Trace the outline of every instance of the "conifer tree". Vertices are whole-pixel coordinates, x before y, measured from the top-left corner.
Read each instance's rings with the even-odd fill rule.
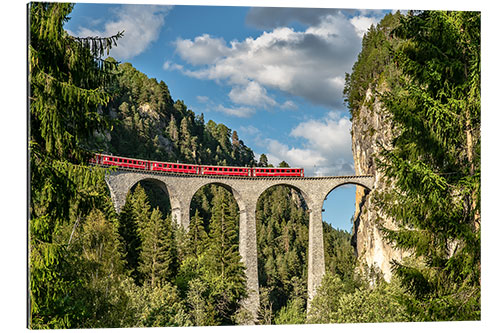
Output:
[[[107,220],[103,212],[97,209],[93,209],[83,222],[81,230],[75,232],[72,248],[80,254],[81,265],[76,268],[86,277],[84,289],[80,293],[80,297],[87,300],[92,306],[89,318],[85,321],[78,323],[77,327],[115,327],[121,325],[122,316],[127,312],[126,306],[127,297],[120,288],[120,283],[126,279],[124,272],[124,266],[117,227],[112,221]]]
[[[148,222],[141,227],[139,232],[141,237],[142,246],[140,256],[139,270],[143,275],[144,283],[153,286],[161,286],[163,282],[171,279],[177,273],[173,271],[175,259],[175,254],[172,250],[174,247],[172,227],[170,223],[161,218],[161,213],[157,207],[151,213]]]
[[[84,278],[75,269],[76,254],[68,250],[72,233],[65,234],[65,230],[76,229],[94,206],[106,201],[99,185],[103,178],[101,171],[78,165],[87,163],[89,155],[86,148],[93,130],[106,127],[107,121],[97,112],[98,108],[107,104],[110,96],[107,90],[112,79],[110,69],[114,67],[113,63],[100,59],[114,45],[121,34],[106,38],[77,38],[69,35],[62,29],[74,5],[62,3],[29,3],[29,35],[28,54],[29,78],[29,165],[30,171],[29,274],[29,328],[61,328],[76,327],[91,315],[91,306],[77,296],[85,284]]]
[[[394,120],[395,137],[392,149],[385,149],[378,165],[394,186],[393,190],[380,196],[378,202],[385,213],[394,218],[398,225],[396,230],[383,229],[386,237],[394,246],[412,253],[412,258],[402,262],[394,262],[393,270],[413,297],[405,301],[409,311],[422,320],[472,320],[480,318],[480,64],[480,12],[455,12],[425,11],[411,13],[402,19],[400,27],[396,29],[395,35],[403,40],[396,54],[396,59],[403,74],[399,87],[384,95],[384,104]]]
[[[238,250],[238,227],[236,221],[236,214],[237,208],[228,206],[228,201],[226,197],[230,194],[223,189],[218,189],[213,201],[212,216],[210,222],[209,229],[210,247],[208,251],[208,256],[210,260],[211,281],[213,289],[213,299],[216,309],[222,318],[223,323],[231,323],[231,316],[237,309],[239,300],[246,296],[245,276],[244,270]]]
[[[205,253],[208,236],[205,229],[203,219],[200,217],[198,209],[196,209],[194,217],[191,220],[190,227],[187,235],[188,241],[188,245],[187,247],[189,252],[197,258],[199,258],[204,251]]]

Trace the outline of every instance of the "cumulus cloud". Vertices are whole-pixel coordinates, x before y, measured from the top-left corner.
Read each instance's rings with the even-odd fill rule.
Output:
[[[177,39],[174,44],[181,57],[188,62],[194,65],[210,64],[213,63],[227,53],[228,49],[223,38],[211,38],[208,34],[204,34],[195,38],[194,41],[189,40]]]
[[[354,173],[351,148],[351,139],[350,135],[351,123],[346,117],[341,117],[337,112],[329,112],[327,116],[321,119],[311,119],[301,123],[294,128],[290,133],[292,137],[304,139],[304,143],[303,147],[291,147],[287,145],[271,139],[265,140],[265,147],[268,153],[268,158],[271,163],[276,164],[283,160],[287,161],[290,165],[300,166],[305,168],[306,175],[313,176],[326,176],[352,174]]]
[[[342,107],[343,101],[342,95],[345,72],[350,70],[360,48],[360,38],[354,25],[341,12],[334,15],[326,15],[321,17],[316,24],[309,27],[303,31],[297,31],[288,27],[278,27],[255,38],[249,37],[241,41],[236,40],[226,43],[221,39],[205,35],[197,37],[192,40],[178,40],[175,44],[177,54],[185,61],[195,67],[181,69],[184,74],[198,79],[213,80],[220,83],[230,85],[232,89],[229,97],[234,101],[246,105],[253,105],[250,96],[257,96],[265,106],[277,106],[274,100],[265,89],[275,89],[292,96],[301,97],[315,104],[336,108]]]
[[[266,139],[266,147],[268,151],[268,160],[274,165],[278,165],[281,161],[285,161],[289,164],[293,166],[299,166],[304,167],[310,169],[316,165],[323,164],[327,160],[322,156],[321,156],[319,151],[312,149],[291,147],[276,140],[272,139]]]
[[[347,117],[341,117],[337,112],[329,112],[325,118],[319,120],[313,119],[301,123],[292,130],[290,134],[292,137],[305,138],[309,144],[324,153],[330,153],[345,158],[351,154],[350,146],[351,140],[350,130],[351,128],[351,123]]]
[[[115,17],[107,22],[102,29],[91,29],[87,27],[80,27],[76,32],[72,32],[73,35],[81,37],[94,36],[110,36],[114,35],[120,31],[124,31],[124,36],[118,40],[118,46],[111,50],[110,55],[120,60],[127,60],[132,58],[141,53],[156,40],[163,25],[165,17],[171,9],[171,6],[155,6],[133,5],[122,5],[114,11]]]
[[[350,19],[351,24],[354,26],[359,37],[362,38],[363,36],[368,30],[372,25],[376,25],[379,20],[378,18],[374,17],[361,16],[357,16]]]
[[[271,107],[277,105],[277,102],[267,95],[267,90],[255,81],[251,81],[245,86],[237,86],[233,87],[228,96],[232,102],[240,104],[255,106]]]

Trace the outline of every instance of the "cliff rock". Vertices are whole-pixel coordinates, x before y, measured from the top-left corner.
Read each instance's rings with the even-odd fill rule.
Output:
[[[359,185],[356,191],[356,206],[352,244],[361,263],[366,265],[365,267],[373,269],[382,273],[385,280],[389,281],[392,275],[390,263],[392,259],[400,260],[405,253],[394,249],[382,239],[382,235],[376,225],[381,222],[385,227],[394,227],[393,222],[387,217],[382,215],[376,205],[374,198],[377,192],[382,191],[388,186],[383,176],[376,168],[376,160],[381,147],[389,147],[393,135],[391,128],[389,116],[384,112],[382,104],[371,89],[367,89],[365,99],[358,109],[357,116],[352,119],[352,147],[356,175],[362,175],[373,174],[375,178],[374,188],[371,193]]]

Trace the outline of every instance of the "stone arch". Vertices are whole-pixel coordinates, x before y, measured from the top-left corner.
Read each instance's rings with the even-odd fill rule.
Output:
[[[370,187],[366,184],[360,181],[354,179],[352,180],[346,181],[335,185],[326,193],[323,200],[325,200],[331,192],[332,192],[337,188],[347,185],[354,185],[363,187],[363,188],[369,192],[371,191],[371,187]]]
[[[284,182],[276,182],[278,183],[274,183],[267,185],[258,191],[256,195],[257,200],[255,201],[258,201],[265,192],[270,189],[277,186],[284,186],[289,187],[296,191],[301,195],[305,202],[306,206],[310,209],[312,202],[312,200],[310,194],[302,188],[296,185],[290,183]]]
[[[240,212],[245,210],[246,208],[245,204],[244,197],[236,188],[236,187],[221,180],[215,180],[206,182],[200,184],[193,188],[193,191],[190,199],[189,200],[188,207],[192,206],[191,205],[193,196],[201,189],[205,186],[214,185],[220,186],[229,191],[233,196],[234,197],[237,204]]]
[[[154,187],[158,188],[160,191],[168,201],[168,207],[171,213],[173,208],[172,201],[172,196],[169,194],[172,190],[171,186],[160,179],[153,177],[142,177],[133,182],[127,191],[127,195],[136,188],[138,184],[142,183],[146,191],[152,187],[148,186],[150,183]],[[167,210],[166,207],[160,206],[160,210],[167,214]],[[158,200],[158,198],[149,198],[152,208],[154,208],[151,199],[155,199]]]

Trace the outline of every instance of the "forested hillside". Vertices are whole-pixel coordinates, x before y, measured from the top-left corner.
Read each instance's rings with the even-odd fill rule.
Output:
[[[103,109],[104,114],[112,120],[113,127],[94,134],[94,141],[91,147],[96,150],[117,155],[143,159],[217,165],[255,165],[254,153],[238,138],[238,134],[223,124],[217,124],[211,120],[205,123],[203,114],[197,115],[186,106],[182,100],[174,101],[165,82],[150,78],[137,70],[129,63],[118,64],[117,68],[113,73],[113,84],[110,88],[113,97],[107,107]]]
[[[29,203],[29,299],[28,324],[30,328],[75,328],[228,325],[250,323],[251,315],[242,305],[247,293],[244,270],[238,250],[239,208],[231,192],[215,184],[202,187],[191,201],[189,231],[173,224],[167,196],[150,183],[142,181],[131,190],[122,211],[116,214],[104,179],[106,170],[87,165],[93,150],[140,158],[223,165],[268,165],[264,154],[255,162],[253,152],[240,141],[235,131],[193,113],[182,101],[174,102],[166,83],[145,76],[128,63],[120,64],[106,57],[108,49],[120,42],[121,32],[109,37],[73,38],[62,28],[74,6],[61,3],[30,3],[29,8],[30,36],[29,45],[30,119],[29,148],[30,194]],[[400,223],[398,230],[381,229],[389,242],[415,253],[407,262],[394,262],[395,278],[388,284],[374,267],[360,268],[350,241],[351,235],[324,223],[326,275],[310,307],[306,310],[307,287],[308,211],[299,192],[281,185],[269,189],[258,199],[256,215],[260,305],[256,324],[279,324],[477,319],[480,315],[479,298],[479,215],[478,62],[478,15],[423,12],[401,17],[401,29],[383,35],[387,38],[399,38],[404,47],[390,48],[405,75],[397,89],[382,97],[386,106],[394,115],[398,132],[393,151],[385,151],[380,166],[398,188],[379,197],[380,209]],[[446,117],[449,104],[464,123],[465,132]],[[433,105],[432,126],[426,120],[425,102]],[[430,35],[436,49],[413,36]],[[438,146],[431,149],[427,142],[418,141],[422,134]],[[437,65],[421,72],[422,62]],[[459,89],[440,90],[460,82]],[[367,34],[363,45],[370,45],[371,34]],[[467,54],[458,52],[471,43]],[[443,78],[445,86],[431,80]],[[461,145],[459,137],[472,144]],[[409,105],[414,114],[404,113]]]

